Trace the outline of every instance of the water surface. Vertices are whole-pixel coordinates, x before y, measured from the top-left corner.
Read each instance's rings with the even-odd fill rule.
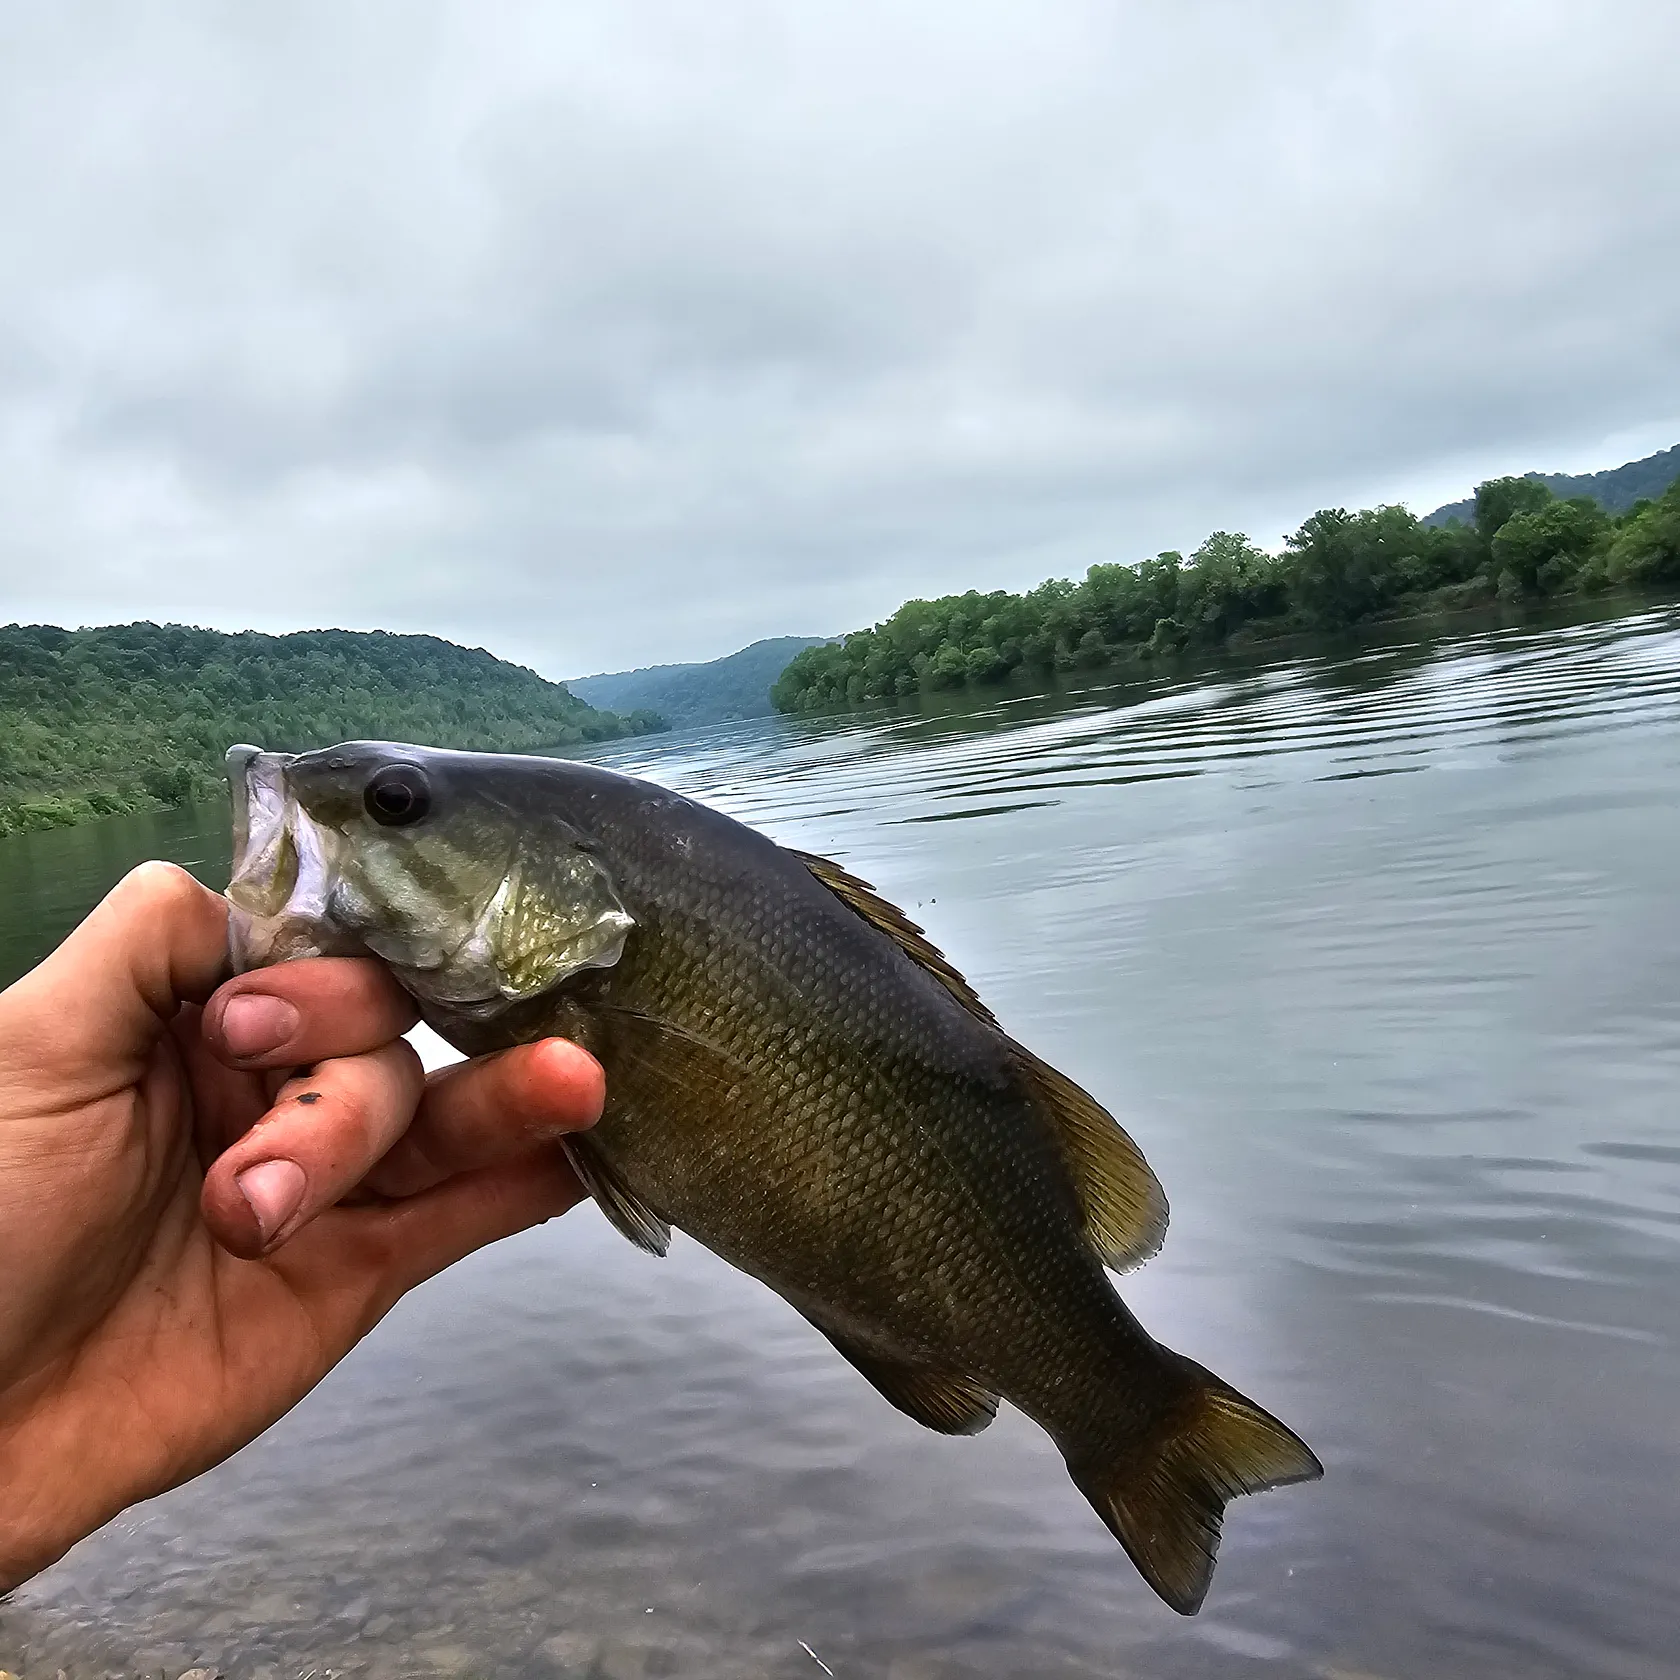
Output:
[[[202,1481],[127,1515],[0,1608],[0,1664],[31,1677],[222,1666],[229,1675],[818,1677],[1013,1677],[1468,1676],[1556,1680],[1680,1675],[1680,616],[1659,612],[1614,623],[1373,648],[1196,681],[1003,702],[953,716],[740,725],[699,738],[623,743],[612,761],[709,799],[795,845],[841,857],[920,919],[1015,1033],[1109,1102],[1144,1146],[1174,1206],[1165,1251],[1123,1287],[1144,1323],[1299,1427],[1328,1465],[1324,1483],[1234,1505],[1209,1606],[1189,1623],[1156,1604],[1069,1482],[1046,1438],[1013,1413],[973,1441],[934,1438],[891,1410],[776,1298],[680,1239],[663,1263],[634,1251],[589,1208],[476,1258],[414,1296],[275,1432]],[[15,974],[136,857],[172,855],[218,885],[227,862],[221,817],[182,813],[0,843],[0,974]]]

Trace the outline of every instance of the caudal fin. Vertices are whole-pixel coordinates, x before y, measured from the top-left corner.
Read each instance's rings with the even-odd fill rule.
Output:
[[[1188,1383],[1185,1397],[1160,1437],[1113,1465],[1068,1461],[1072,1477],[1158,1595],[1180,1614],[1195,1614],[1205,1598],[1214,1568],[1225,1504],[1236,1496],[1318,1478],[1323,1467],[1305,1443],[1278,1420],[1195,1363],[1169,1353]]]

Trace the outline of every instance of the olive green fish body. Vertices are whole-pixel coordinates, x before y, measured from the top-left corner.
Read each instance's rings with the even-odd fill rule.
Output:
[[[1076,1389],[1078,1355],[1096,1345],[1096,1363],[1109,1375],[1106,1340],[1120,1334],[1146,1345],[1081,1234],[1078,1199],[1046,1114],[1022,1073],[1010,1042],[817,880],[795,855],[702,807],[691,805],[650,845],[639,809],[619,824],[597,809],[591,828],[614,858],[621,895],[638,925],[617,965],[578,979],[505,1019],[506,1039],[562,1033],[592,1048],[608,1071],[608,1109],[589,1143],[639,1203],[778,1290],[822,1325],[906,1360],[931,1360],[965,1373],[1053,1427],[1053,1402]],[[434,1024],[458,1037],[462,1027],[434,1016]]]
[[[607,1108],[597,1127],[568,1144],[583,1179],[620,1230],[659,1253],[676,1227],[785,1296],[899,1409],[945,1433],[979,1430],[1005,1398],[1042,1425],[1062,1449],[1075,1480],[1164,1599],[1189,1612],[1205,1594],[1226,1499],[1319,1473],[1311,1453],[1275,1419],[1145,1333],[1114,1291],[1105,1268],[1147,1259],[1165,1230],[1166,1203],[1136,1147],[1093,1100],[1010,1038],[915,926],[834,863],[792,852],[702,804],[595,767],[363,746],[291,762],[285,780],[315,824],[357,841],[361,786],[373,775],[396,759],[422,777],[441,838],[396,870],[386,835],[361,839],[367,861],[336,915],[352,937],[445,953],[420,989],[427,1020],[468,1052],[559,1033],[589,1047],[607,1071]],[[450,892],[466,904],[443,940],[417,931]],[[589,960],[542,985],[560,946]],[[473,993],[490,969],[504,976],[499,1002]],[[478,882],[471,858],[497,858]],[[589,899],[590,928],[570,907]]]

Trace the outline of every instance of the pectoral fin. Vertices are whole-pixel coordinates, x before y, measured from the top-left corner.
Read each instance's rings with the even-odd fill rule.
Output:
[[[597,1001],[590,1006],[588,1047],[606,1067],[610,1114],[616,1091],[633,1090],[635,1108],[669,1114],[722,1109],[738,1098],[749,1073],[720,1047],[676,1025],[645,1014]],[[593,1136],[583,1132],[566,1138],[565,1147],[581,1180],[614,1226],[640,1248],[661,1256],[668,1251],[672,1227],[631,1189]]]
[[[608,1070],[610,1092],[613,1074],[620,1066],[628,1069],[644,1101],[662,1101],[667,1106],[690,1107],[699,1099],[717,1106],[737,1100],[750,1073],[723,1048],[683,1028],[643,1013],[598,1003],[591,1008],[599,1037],[591,1046]]]

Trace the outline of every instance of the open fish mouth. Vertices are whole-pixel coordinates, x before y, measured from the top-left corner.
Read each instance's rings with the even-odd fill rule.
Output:
[[[328,905],[336,877],[334,836],[311,820],[288,785],[286,771],[297,755],[265,752],[250,745],[236,745],[227,753],[226,768],[233,808],[233,854],[231,878],[225,895],[230,902],[230,955],[238,973],[295,957],[355,954],[361,945],[334,929]]]

